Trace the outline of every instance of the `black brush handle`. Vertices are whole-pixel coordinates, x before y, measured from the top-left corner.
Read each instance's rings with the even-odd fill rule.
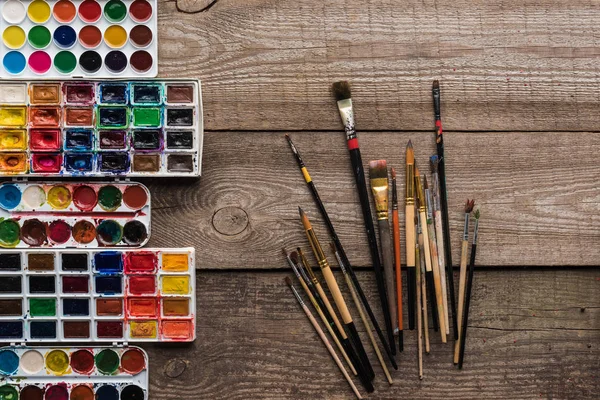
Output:
[[[393,367],[397,370],[398,367],[391,350],[365,295],[354,271],[330,219],[317,190],[312,180],[308,185],[321,214],[325,221],[331,236],[353,282],[356,290],[362,303],[368,314],[372,324],[375,328],[376,332]]]
[[[376,278],[380,301],[384,317],[388,340],[392,354],[395,354],[395,345],[390,312],[388,305],[387,294],[385,288],[385,282],[377,242],[373,220],[371,212],[363,165],[360,151],[358,148],[350,150],[350,156],[362,210],[373,266]]]
[[[369,393],[375,390],[368,375],[364,368],[364,367],[354,349],[351,344],[350,340],[347,338],[343,338],[345,339],[340,339],[340,342],[352,364],[357,371],[357,375],[362,384]]]
[[[450,300],[451,313],[453,324],[453,335],[455,340],[458,340],[457,307],[456,303],[454,281],[452,257],[449,220],[445,167],[443,135],[437,136],[438,170],[440,186],[441,207],[442,215],[443,234],[446,275]]]
[[[399,330],[398,337],[399,335],[399,342],[398,340],[399,346],[399,352],[403,352],[404,348],[403,331],[404,330]]]
[[[347,329],[350,340],[356,350],[357,353],[364,370],[369,379],[373,380],[375,375],[371,364],[366,353],[359,335],[353,322],[345,324]]]
[[[434,282],[434,278],[433,271],[427,271],[426,273],[427,289],[429,297],[429,301],[431,305],[432,324],[433,330],[437,332],[439,325],[437,309],[437,303],[435,293]]]
[[[465,348],[466,344],[467,330],[469,310],[471,297],[474,273],[475,261],[476,249],[477,245],[474,243],[471,248],[470,261],[468,269],[468,274],[465,297],[465,301],[462,319],[461,332],[461,338],[459,354],[458,368],[462,369],[463,365]]]
[[[416,301],[416,267],[407,267],[407,282],[408,312],[408,323],[410,331],[415,329],[415,321],[416,315],[415,311],[417,306]]]

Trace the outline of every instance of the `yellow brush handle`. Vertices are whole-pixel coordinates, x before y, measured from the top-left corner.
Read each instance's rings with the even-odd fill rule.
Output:
[[[430,249],[427,225],[427,221],[425,211],[422,211],[419,213],[420,217],[420,221],[421,227],[423,234],[423,242],[424,254],[426,270],[428,272],[432,271],[432,269]]]
[[[333,319],[335,324],[343,339],[347,338],[345,331],[341,325],[339,320],[336,314],[319,282],[315,286],[326,308],[329,312]]]
[[[350,314],[342,295],[336,280],[329,266],[322,267],[322,272],[324,277],[326,281],[335,303],[345,324],[348,324],[353,322]]]
[[[414,249],[416,244],[416,239],[414,217],[414,204],[410,204],[406,205],[405,214],[405,227],[406,249]],[[406,261],[407,267],[415,267],[415,253],[412,251],[406,251]]]
[[[462,328],[462,319],[465,293],[467,260],[468,256],[467,252],[468,250],[468,241],[464,240],[462,241],[461,254],[460,268],[459,283],[458,304],[457,317],[457,323],[459,336],[455,343],[454,363],[458,364],[459,354],[460,342],[462,338],[460,333]]]

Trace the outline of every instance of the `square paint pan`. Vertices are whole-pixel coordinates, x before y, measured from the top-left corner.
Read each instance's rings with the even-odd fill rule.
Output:
[[[0,185],[0,248],[67,247],[82,247],[86,248],[107,247],[142,247],[150,238],[150,192],[144,185],[134,182],[95,183],[45,182],[5,182]]]
[[[0,176],[131,177],[194,177],[200,175],[203,140],[203,124],[200,81],[168,79],[164,80],[109,81],[97,80],[42,81],[0,80]]]
[[[60,400],[78,399],[87,400],[103,399],[122,400],[141,400],[148,399],[149,384],[148,355],[142,348],[131,346],[70,348],[37,346],[9,346],[0,348],[0,395],[4,399],[41,400],[47,399]]]
[[[0,50],[0,77],[9,78],[19,77],[33,79],[90,77],[91,76],[104,78],[155,77],[158,72],[157,17],[157,0],[0,0]]]
[[[190,342],[195,340],[196,305],[195,300],[195,254],[193,248],[150,248],[135,250],[85,250],[75,249],[53,250],[0,250],[0,341],[20,343],[25,342],[73,342],[77,343],[126,342]]]

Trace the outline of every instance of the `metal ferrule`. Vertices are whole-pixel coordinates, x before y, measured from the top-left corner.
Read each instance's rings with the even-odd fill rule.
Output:
[[[428,224],[433,223],[433,217],[432,198],[430,189],[425,189],[425,193],[426,207],[427,222]]]
[[[383,178],[371,179],[371,186],[374,199],[377,217],[378,220],[385,220],[389,219],[388,202],[388,186],[387,177]]]
[[[432,176],[432,187],[433,203],[434,211],[441,211],[440,194],[439,177],[438,173],[433,173]]]
[[[425,212],[426,206],[425,202],[423,189],[420,176],[415,176],[415,180],[414,178],[419,204],[419,212]]]
[[[351,99],[345,99],[337,102],[338,107],[343,124],[345,129],[347,140],[356,139],[355,124]]]
[[[468,242],[469,232],[469,219],[470,215],[469,213],[465,213],[465,220],[463,234],[463,240],[467,240]]]
[[[306,232],[311,246],[313,250],[315,256],[321,268],[329,267],[325,255],[315,234],[313,229],[306,230]]]
[[[306,270],[306,274],[310,277],[310,281],[315,285],[319,283],[317,278],[309,264],[304,254],[305,253],[299,253],[303,266],[304,264],[304,269]]]
[[[296,298],[301,305],[301,306],[305,306],[305,304],[298,292],[296,290],[294,286],[290,286]]]
[[[478,236],[479,219],[475,219],[475,224],[473,238],[473,244],[477,244]]]
[[[440,121],[441,117],[440,96],[440,90],[441,89],[437,88],[432,90],[434,109],[435,119]]]
[[[422,234],[422,230],[420,218],[421,218],[419,214],[420,213],[416,213],[417,217],[417,221],[416,228],[417,235],[418,235]],[[416,240],[415,242],[417,242]]]
[[[406,204],[414,204],[415,192],[415,188],[414,184],[415,179],[414,174],[414,164],[407,164],[406,167]]]

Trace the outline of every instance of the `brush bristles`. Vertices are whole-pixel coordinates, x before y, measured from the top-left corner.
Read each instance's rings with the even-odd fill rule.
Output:
[[[429,188],[428,186],[427,177],[425,174],[423,177],[423,183],[424,189],[428,189]]]
[[[434,80],[432,86],[433,89],[439,89],[439,82],[438,80]]]
[[[285,248],[282,248],[282,252],[285,257],[288,257],[288,254]]]
[[[467,214],[471,213],[474,207],[475,202],[474,199],[472,200],[467,199],[466,203],[465,204],[465,213]]]
[[[337,250],[335,244],[332,242],[329,243],[331,251],[334,253],[336,253]]]
[[[333,83],[332,88],[333,93],[336,99],[336,101],[339,101],[352,98],[351,97],[351,93],[350,86],[348,81],[341,81]]]
[[[415,163],[414,171],[414,175],[415,177],[419,177],[420,175],[420,173],[418,168]]]
[[[479,208],[475,211],[474,216],[474,217],[477,221],[480,217],[480,210]]]
[[[387,180],[387,164],[386,160],[377,160],[373,161],[370,161],[369,166],[370,167],[369,172],[370,179],[386,178]]]
[[[290,254],[290,258],[294,264],[298,264],[299,261],[298,254],[296,251],[294,251]]]
[[[437,155],[434,155],[430,157],[430,162],[431,172],[434,173],[438,173],[438,168],[439,160]]]
[[[291,281],[290,277],[285,277],[285,281],[288,286],[292,287],[292,279]]]
[[[411,140],[409,140],[407,145],[406,152],[406,163],[409,164],[414,164],[414,152]]]

